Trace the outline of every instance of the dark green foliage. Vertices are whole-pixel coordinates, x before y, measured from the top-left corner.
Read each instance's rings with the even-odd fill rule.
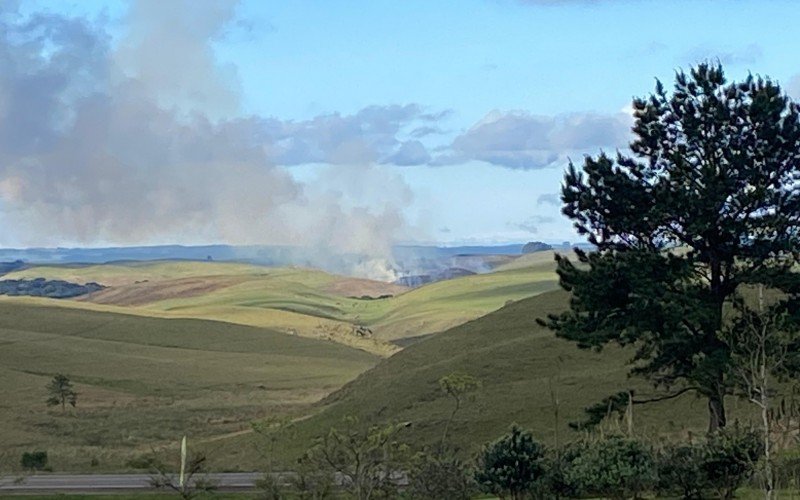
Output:
[[[88,283],[84,285],[68,282],[61,280],[46,280],[43,278],[38,278],[31,280],[4,280],[0,281],[0,295],[19,296],[32,296],[54,298],[69,298],[87,294],[101,290],[105,287],[96,283]]]
[[[736,427],[722,432],[716,433],[709,438],[702,467],[703,472],[707,478],[710,487],[717,491],[720,497],[727,499],[731,498],[744,481],[752,475],[763,452],[763,444],[761,436],[756,431],[743,430]]]
[[[57,374],[50,382],[47,387],[48,394],[49,396],[46,402],[48,406],[61,406],[64,412],[66,408],[66,404],[70,404],[74,408],[77,402],[77,394],[74,390],[69,378],[62,374]]]
[[[650,378],[658,387],[689,386],[708,399],[711,430],[726,425],[724,395],[730,393],[730,347],[722,337],[723,309],[741,287],[758,284],[785,292],[777,307],[800,315],[800,275],[795,264],[800,256],[800,111],[772,80],[751,77],[740,83],[727,84],[721,66],[700,65],[688,74],[679,71],[671,96],[659,82],[653,95],[633,101],[635,123],[630,155],[586,157],[582,171],[571,164],[562,188],[563,213],[572,219],[577,230],[598,248],[596,253],[577,252],[580,266],[561,256],[556,260],[562,287],[573,294],[570,311],[549,317],[548,325],[560,336],[575,341],[582,347],[599,349],[610,342],[637,347],[633,372]]]
[[[588,441],[579,445],[564,474],[567,483],[585,495],[601,495],[613,498],[623,498],[636,497],[652,489],[656,485],[657,473],[652,451],[648,446],[636,440],[622,437],[609,437],[593,441]]]
[[[575,459],[579,456],[582,447],[582,443],[574,443],[554,451],[545,459],[545,475],[541,485],[537,489],[537,498],[551,499],[552,498],[574,498],[579,497],[581,493],[580,484],[575,483],[568,473],[568,470]]]
[[[36,451],[32,452],[23,452],[20,463],[23,469],[34,471],[40,471],[46,469],[48,462],[48,455],[46,451]]]
[[[476,486],[473,480],[471,472],[466,464],[458,458],[454,450],[445,450],[441,453],[420,453],[414,459],[409,474],[409,483],[407,491],[409,498],[423,500],[466,500],[471,498]]]
[[[789,488],[795,490],[800,488],[800,457],[794,456],[784,456],[777,459],[775,463],[775,473],[776,485],[780,488]]]
[[[657,493],[666,496],[678,495],[685,499],[697,499],[707,497],[706,493],[710,487],[709,481],[703,469],[707,448],[704,444],[684,443],[666,445],[657,455],[658,477]]]
[[[501,498],[522,499],[532,493],[543,481],[545,474],[545,451],[543,446],[534,439],[531,433],[513,424],[509,433],[496,441],[486,446],[478,458],[475,478],[477,482],[484,491],[495,494]]]
[[[659,451],[657,460],[659,481],[657,491],[664,495],[679,495],[683,498],[707,498],[713,494],[721,498],[732,498],[737,489],[755,472],[757,463],[763,452],[763,444],[759,432],[744,430],[735,426],[710,435],[705,441],[667,445]]]
[[[574,422],[570,422],[569,425],[573,430],[589,430],[594,428],[600,424],[605,418],[615,414],[621,416],[626,410],[629,403],[630,393],[626,391],[622,391],[607,397],[601,401],[584,409],[585,419],[581,421]]]

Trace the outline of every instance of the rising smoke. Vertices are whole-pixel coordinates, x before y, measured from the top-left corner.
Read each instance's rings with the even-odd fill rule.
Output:
[[[199,9],[192,0],[173,1],[143,0],[131,4],[124,37],[114,44],[101,23],[48,13],[21,16],[13,6],[0,8],[0,244],[32,246],[222,242],[236,244],[287,245],[306,247],[306,255],[318,254],[321,267],[342,261],[325,257],[332,252],[362,256],[355,268],[343,271],[392,280],[390,256],[393,242],[410,234],[401,210],[411,201],[411,190],[386,167],[375,165],[354,146],[349,157],[337,159],[315,182],[298,182],[287,168],[274,164],[264,116],[242,116],[236,70],[216,63],[210,42],[222,35],[235,16],[235,0],[207,2]]]

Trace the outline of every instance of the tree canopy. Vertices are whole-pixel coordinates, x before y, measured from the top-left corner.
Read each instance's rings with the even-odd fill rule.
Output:
[[[73,407],[76,407],[78,393],[74,391],[73,386],[69,378],[62,374],[56,374],[47,386],[48,398],[46,402],[48,406],[62,406],[62,411],[66,411],[66,405],[69,404]]]
[[[779,306],[796,319],[800,308],[800,277],[797,266],[800,255],[800,110],[771,79],[749,76],[740,83],[728,83],[720,65],[701,64],[687,72],[677,72],[673,91],[669,94],[659,81],[652,95],[633,100],[634,126],[629,151],[586,157],[581,170],[571,163],[562,186],[563,213],[573,220],[575,228],[597,248],[592,252],[577,251],[577,263],[558,255],[557,260],[561,287],[573,293],[569,311],[549,317],[547,323],[560,336],[577,342],[580,347],[599,349],[611,342],[635,346],[632,372],[650,378],[658,387],[692,389],[708,399],[710,430],[726,425],[724,396],[730,393],[731,350],[723,334],[727,305],[759,283],[780,294]]]

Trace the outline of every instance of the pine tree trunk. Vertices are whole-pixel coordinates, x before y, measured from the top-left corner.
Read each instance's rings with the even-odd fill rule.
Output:
[[[726,426],[726,417],[724,403],[724,396],[718,392],[708,396],[709,422],[708,432],[712,433]]]

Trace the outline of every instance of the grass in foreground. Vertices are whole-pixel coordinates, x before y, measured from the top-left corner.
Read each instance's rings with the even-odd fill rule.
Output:
[[[96,471],[129,469],[128,461],[161,446],[174,444],[185,433],[195,442],[248,429],[250,421],[269,415],[295,412],[335,389],[376,363],[376,356],[331,342],[286,335],[269,330],[209,321],[153,318],[30,305],[24,300],[0,300],[0,456],[0,470],[15,470],[23,451],[47,450],[54,470]],[[70,376],[79,394],[77,408],[66,411],[46,408],[46,384],[57,372]]]

